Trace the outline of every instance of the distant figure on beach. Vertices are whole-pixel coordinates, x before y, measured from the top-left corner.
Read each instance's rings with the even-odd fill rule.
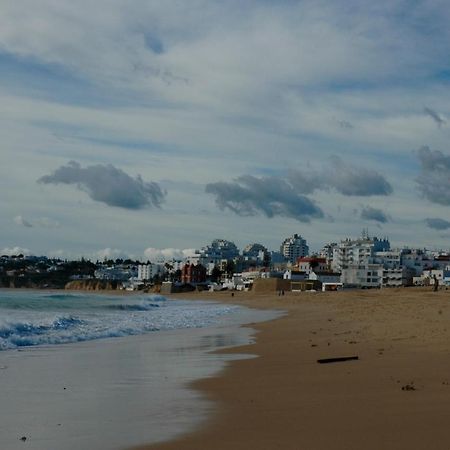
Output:
[[[434,280],[433,289],[434,292],[438,291],[439,283],[437,278],[435,274],[433,277]]]

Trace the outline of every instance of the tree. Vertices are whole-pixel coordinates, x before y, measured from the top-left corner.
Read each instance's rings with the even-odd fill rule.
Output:
[[[219,281],[222,275],[222,271],[216,266],[212,269],[211,274],[211,281],[215,282]]]
[[[228,277],[231,277],[235,271],[235,264],[233,260],[228,260],[226,264],[226,269],[225,271]]]

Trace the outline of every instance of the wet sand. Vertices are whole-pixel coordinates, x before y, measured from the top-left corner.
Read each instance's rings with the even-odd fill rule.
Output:
[[[268,294],[236,293],[234,297],[227,293],[179,295],[184,298],[216,299],[223,303],[228,301],[258,308],[285,309],[288,314],[282,318],[252,326],[258,331],[255,344],[227,351],[257,354],[259,358],[231,362],[220,375],[196,382],[194,386],[216,405],[209,418],[196,430],[174,441],[138,448],[142,450],[227,449],[302,449],[309,450],[336,449],[340,450],[421,449],[447,450],[450,446],[450,291],[431,292],[429,288],[405,288],[376,291],[357,291],[333,293],[287,293],[284,297]],[[316,359],[340,356],[358,356],[360,360],[328,364],[318,364]]]

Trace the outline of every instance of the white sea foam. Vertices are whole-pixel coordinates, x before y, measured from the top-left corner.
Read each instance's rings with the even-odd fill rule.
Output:
[[[166,301],[166,297],[155,295],[122,297],[81,294],[44,294],[33,292],[20,293],[10,292],[0,295],[0,349],[5,350],[24,346],[51,345],[85,341],[103,338],[119,337],[142,334],[157,331],[210,326],[217,324],[224,315],[232,314],[238,310],[238,306],[227,306],[204,302]]]

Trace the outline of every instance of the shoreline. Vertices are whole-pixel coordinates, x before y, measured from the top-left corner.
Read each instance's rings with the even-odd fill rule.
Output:
[[[187,432],[207,418],[211,403],[196,390],[187,388],[191,382],[218,374],[229,360],[253,356],[249,355],[233,355],[214,351],[253,342],[253,329],[245,325],[274,317],[271,312],[243,309],[217,303],[180,301],[174,299],[170,310],[170,299],[166,303],[168,315],[161,314],[170,323],[192,324],[181,328],[169,328],[141,334],[69,342],[63,345],[42,345],[18,347],[9,351],[0,352],[0,373],[6,405],[1,414],[0,441],[5,448],[19,450],[23,445],[19,437],[26,436],[27,446],[35,450],[90,448],[107,450],[145,443],[150,440],[160,442]],[[78,298],[64,292],[56,292],[57,297],[69,295],[68,301],[76,305]],[[127,297],[111,298],[121,305],[128,302]],[[52,297],[52,292],[33,291]],[[21,297],[32,293],[28,291],[20,293]],[[200,320],[193,321],[192,313]],[[97,303],[98,296],[92,302]]]
[[[379,291],[344,291],[336,293],[299,294],[287,293],[282,299],[274,294],[239,293],[233,297],[228,293],[183,294],[184,298],[234,303],[253,308],[286,310],[288,314],[272,321],[247,325],[256,330],[256,343],[231,349],[226,352],[256,354],[258,358],[230,362],[218,376],[194,382],[191,386],[212,401],[215,407],[209,418],[198,429],[175,440],[153,445],[134,447],[133,450],[186,450],[203,448],[226,449],[297,449],[320,450],[331,449],[402,449],[417,450],[431,447],[436,450],[447,449],[450,441],[450,431],[447,425],[450,418],[450,320],[450,293],[446,291],[432,292],[428,289],[387,289]],[[318,358],[358,355],[359,360],[333,364],[317,364]],[[181,298],[181,293],[169,297]]]

